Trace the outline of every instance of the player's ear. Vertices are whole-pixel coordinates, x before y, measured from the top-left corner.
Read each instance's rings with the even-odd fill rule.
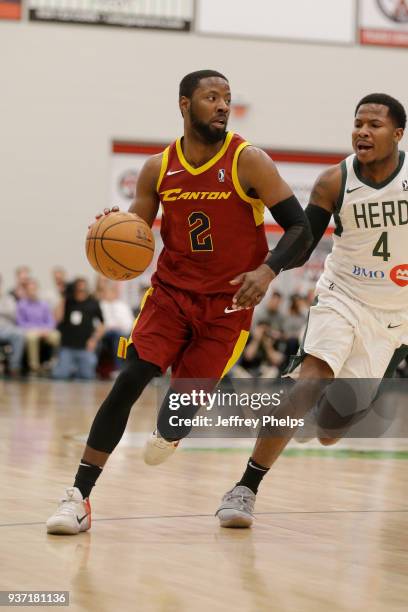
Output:
[[[395,140],[396,142],[400,142],[403,137],[404,133],[404,129],[402,128],[396,128],[394,134]]]
[[[179,100],[179,106],[182,116],[184,117],[187,110],[188,110],[190,103],[190,99],[185,96],[181,96]]]

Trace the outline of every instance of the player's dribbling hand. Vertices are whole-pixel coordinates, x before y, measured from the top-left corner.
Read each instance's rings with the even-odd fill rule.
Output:
[[[111,208],[105,208],[102,213],[99,214],[95,216],[96,220],[97,220],[104,216],[104,215],[106,216],[113,212],[119,212],[119,207],[115,205]]]
[[[251,308],[257,305],[263,298],[268,288],[270,283],[276,276],[272,270],[265,264],[261,264],[257,269],[250,272],[244,273],[239,275],[229,282],[233,285],[243,284],[233,297],[232,302],[232,308],[237,310]]]
[[[114,206],[111,208],[105,208],[103,212],[104,213],[100,213],[95,216],[95,220],[99,220],[101,217],[109,215],[110,213],[117,212],[120,210],[118,206]],[[87,227],[90,229],[93,223]]]

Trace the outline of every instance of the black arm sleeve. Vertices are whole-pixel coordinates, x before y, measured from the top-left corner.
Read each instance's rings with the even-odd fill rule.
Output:
[[[292,262],[303,257],[311,245],[312,239],[312,235],[309,222],[295,195],[291,197],[278,203],[269,209],[276,222],[283,228],[285,232],[273,250],[271,250],[264,263],[268,265],[276,275],[283,270],[295,267]]]
[[[315,248],[321,239],[328,226],[331,217],[331,213],[325,209],[311,203],[309,203],[305,210],[305,213],[309,221],[313,238],[312,242],[307,250],[293,261],[288,269],[302,266],[307,262]]]

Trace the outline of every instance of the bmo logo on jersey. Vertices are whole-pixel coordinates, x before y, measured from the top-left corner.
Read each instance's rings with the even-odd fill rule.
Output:
[[[355,276],[363,278],[375,279],[380,280],[385,278],[385,274],[383,271],[379,270],[375,271],[367,270],[366,268],[355,265],[354,264],[352,274]]]
[[[399,286],[404,287],[408,285],[408,264],[401,264],[394,267],[390,272],[390,278],[393,282]]]

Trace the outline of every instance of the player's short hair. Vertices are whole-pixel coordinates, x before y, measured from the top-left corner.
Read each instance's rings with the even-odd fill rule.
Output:
[[[373,93],[362,98],[357,105],[355,112],[355,117],[361,105],[366,104],[380,104],[388,107],[388,113],[397,128],[401,128],[405,129],[407,120],[406,112],[402,104],[398,100],[387,94],[381,93]]]
[[[228,79],[218,71],[206,69],[208,70],[201,70],[190,73],[183,77],[180,83],[179,90],[179,98],[184,97],[191,98],[195,90],[199,85],[201,79],[213,77],[218,77],[223,79],[228,83]]]

